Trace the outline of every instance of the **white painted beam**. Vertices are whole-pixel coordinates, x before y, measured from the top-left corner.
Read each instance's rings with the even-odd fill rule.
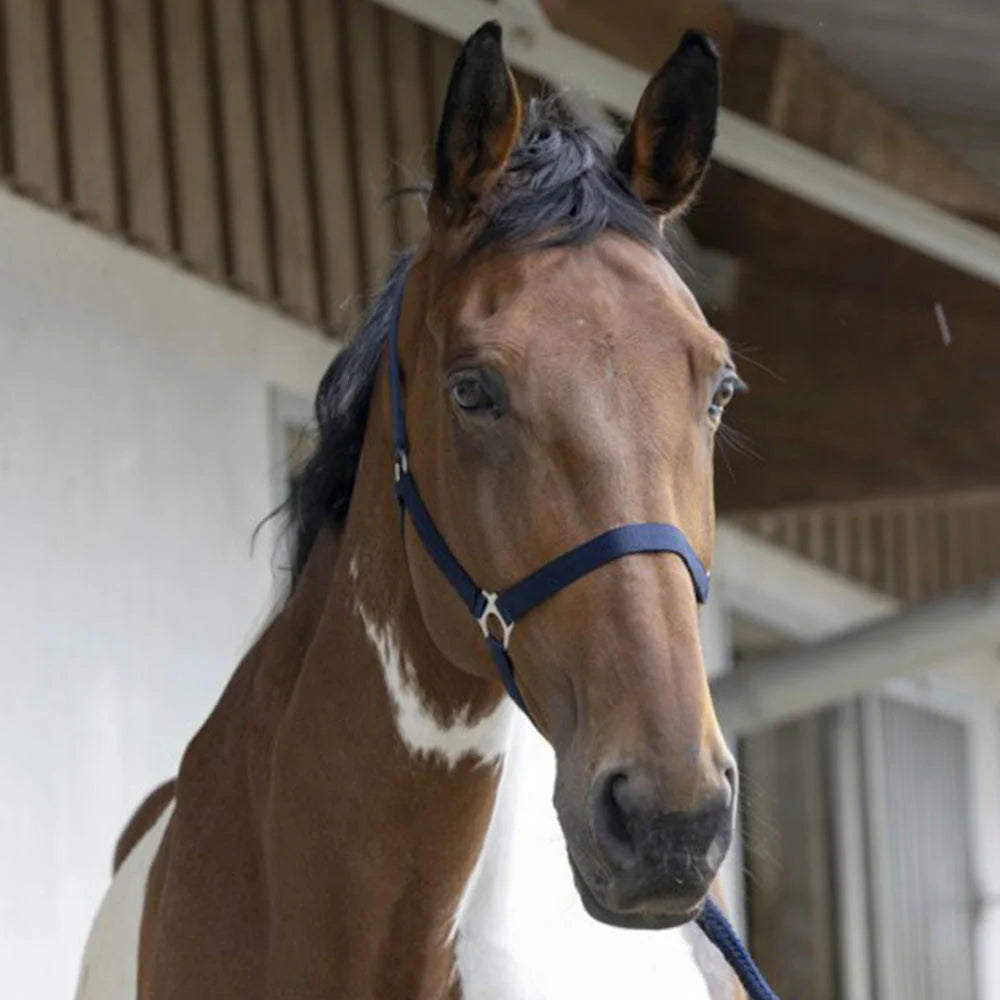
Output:
[[[996,286],[1000,286],[1000,235],[887,185],[725,109],[721,112],[715,158],[724,164]],[[524,9],[487,0],[375,0],[382,5],[449,36],[464,39],[486,20],[497,19],[505,26],[505,48],[511,62],[536,76],[590,93],[607,106],[624,115],[632,115],[648,74],[560,33]]]
[[[779,546],[767,542],[723,520],[718,523],[712,571],[713,598],[720,587],[728,608],[796,642],[816,642],[889,616],[898,610],[900,604],[894,597],[878,592]]]
[[[712,688],[716,709],[725,731],[744,734],[844,701],[894,678],[922,673],[984,652],[995,657],[1000,646],[1000,578],[996,578],[815,644],[799,647],[787,653],[746,664],[716,681]]]
[[[534,24],[548,25],[548,18],[539,0],[502,0],[505,10],[520,16]]]

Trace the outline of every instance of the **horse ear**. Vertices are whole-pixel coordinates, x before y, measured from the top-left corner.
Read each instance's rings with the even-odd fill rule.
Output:
[[[703,34],[688,30],[674,53],[649,82],[639,102],[630,130],[616,153],[616,164],[628,179],[635,194],[652,208],[666,215],[680,214],[694,197],[705,173],[715,137],[719,98],[718,52],[711,39]]]
[[[452,71],[435,148],[434,200],[444,209],[446,223],[455,224],[465,220],[494,186],[518,137],[521,118],[521,103],[516,83],[503,55],[501,26],[491,20],[483,25],[465,42]]]

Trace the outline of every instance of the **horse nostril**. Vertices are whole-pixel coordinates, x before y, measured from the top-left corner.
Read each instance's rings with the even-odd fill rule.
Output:
[[[626,867],[634,863],[639,853],[631,827],[628,805],[628,776],[621,772],[613,772],[600,780],[593,796],[591,815],[592,832],[599,849],[615,864]]]
[[[721,762],[714,779],[720,784],[691,809],[673,811],[656,795],[656,788],[649,775],[639,769],[611,769],[595,781],[591,791],[589,820],[594,844],[612,869],[638,877],[641,871],[654,878],[669,874],[678,885],[684,882],[696,883],[702,877],[702,870],[714,866],[728,846],[737,775],[733,761]]]
[[[735,763],[731,757],[728,762],[724,765],[722,771],[726,789],[726,795],[727,805],[731,805],[735,799],[738,786],[738,775]]]

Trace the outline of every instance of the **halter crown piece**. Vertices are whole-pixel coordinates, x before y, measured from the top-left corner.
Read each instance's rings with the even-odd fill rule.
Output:
[[[390,323],[388,367],[393,436],[393,462],[395,491],[404,519],[407,513],[424,547],[475,619],[499,676],[510,698],[531,719],[516,682],[514,666],[508,649],[516,623],[529,612],[577,580],[609,562],[635,553],[672,553],[685,562],[698,604],[707,601],[710,575],[679,528],[665,523],[633,523],[611,529],[556,557],[515,584],[500,591],[487,590],[476,584],[449,548],[421,498],[409,466],[398,345],[398,331],[405,280],[395,297]],[[730,924],[710,896],[697,923],[730,964],[752,1000],[777,1000]]]

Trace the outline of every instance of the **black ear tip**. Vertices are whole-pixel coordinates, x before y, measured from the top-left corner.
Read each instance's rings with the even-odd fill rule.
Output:
[[[682,37],[677,50],[678,54],[690,50],[700,50],[701,53],[714,61],[719,59],[718,49],[713,39],[708,35],[693,29],[688,29]]]
[[[469,38],[466,44],[468,46],[476,45],[482,42],[491,42],[498,45],[502,43],[502,28],[499,22],[495,20],[490,20],[482,24]]]

